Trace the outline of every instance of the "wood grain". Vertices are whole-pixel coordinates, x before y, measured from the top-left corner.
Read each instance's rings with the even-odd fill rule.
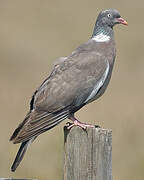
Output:
[[[68,130],[66,126],[64,128],[64,141],[65,149],[64,170],[64,180],[112,180],[112,131],[107,129],[95,128],[88,128],[85,130],[81,129],[83,128],[75,127],[71,128],[73,129]]]

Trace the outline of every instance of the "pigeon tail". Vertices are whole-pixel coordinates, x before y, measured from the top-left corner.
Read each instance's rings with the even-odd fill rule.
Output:
[[[20,148],[19,149],[15,159],[11,167],[11,171],[14,172],[19,165],[23,158],[26,151],[28,147],[33,141],[35,138],[33,138],[31,139],[26,141],[22,143],[21,144]]]

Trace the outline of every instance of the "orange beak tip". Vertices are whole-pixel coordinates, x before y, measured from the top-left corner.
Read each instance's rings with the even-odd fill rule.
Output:
[[[122,18],[117,18],[118,23],[125,25],[128,25],[127,21],[126,21]]]

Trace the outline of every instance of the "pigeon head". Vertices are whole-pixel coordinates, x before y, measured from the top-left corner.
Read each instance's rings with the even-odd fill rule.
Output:
[[[120,14],[117,10],[113,9],[108,9],[110,10],[105,10],[100,12],[97,19],[96,24],[98,26],[108,26],[112,28],[113,28],[114,25],[118,24],[122,24],[127,25],[128,23],[122,18],[121,18]]]
[[[129,25],[128,24],[123,18],[122,19],[119,12],[115,9],[109,9],[107,10],[101,11],[98,16],[96,22],[93,33],[92,38],[98,35],[98,37],[96,39],[102,38],[101,39],[105,40],[113,37],[113,27],[117,24]],[[105,35],[103,37],[99,37],[99,34]],[[106,36],[107,34],[107,38]]]

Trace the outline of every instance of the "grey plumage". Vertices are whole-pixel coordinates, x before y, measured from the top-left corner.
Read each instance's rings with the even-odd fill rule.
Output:
[[[16,169],[23,158],[24,155],[28,147],[33,141],[35,138],[33,138],[31,139],[26,141],[22,143],[21,144],[20,148],[19,149],[15,159],[12,165],[11,170],[11,171],[15,171],[15,169]]]
[[[23,122],[22,122],[14,132],[10,139],[14,143],[22,143],[22,144],[12,167],[12,172],[16,169],[22,159],[25,152],[28,146],[37,136],[46,131],[52,128],[58,124],[65,119],[69,118],[73,120],[74,114],[77,111],[85,105],[95,100],[102,95],[105,91],[108,84],[110,80],[114,62],[115,58],[115,45],[113,27],[117,23],[126,24],[126,22],[120,16],[119,12],[115,10],[110,9],[110,10],[103,11],[99,14],[94,30],[92,38],[87,42],[78,47],[70,56],[66,57],[62,57],[58,59],[54,65],[51,73],[49,76],[35,92],[32,98],[30,105],[30,110]]]

